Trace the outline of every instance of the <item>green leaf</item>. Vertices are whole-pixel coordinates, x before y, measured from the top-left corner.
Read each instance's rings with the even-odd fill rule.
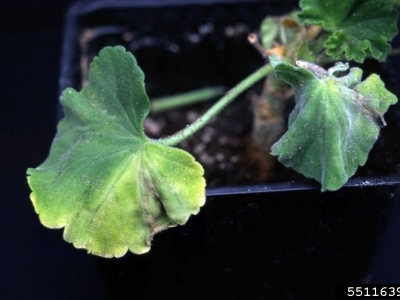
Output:
[[[31,199],[42,223],[49,228],[58,228],[65,227],[64,238],[78,248],[84,248],[94,254],[105,257],[121,257],[129,250],[138,254],[149,251],[151,240],[154,234],[166,228],[186,223],[190,215],[198,213],[205,200],[205,184],[202,167],[187,153],[178,149],[160,145],[146,137],[143,131],[143,121],[149,111],[149,101],[144,88],[144,74],[138,66],[134,57],[122,47],[108,47],[103,49],[90,66],[89,84],[79,92],[69,88],[63,92],[61,101],[64,108],[65,116],[58,126],[58,131],[51,148],[50,154],[44,163],[35,169],[28,169],[28,181],[32,190]]]
[[[280,28],[279,19],[275,17],[266,17],[262,22],[260,28],[260,34],[261,42],[265,50],[266,49],[270,49],[276,41],[278,36],[279,36],[279,32]]]
[[[306,24],[317,24],[322,25],[324,29],[330,33],[324,45],[327,48],[326,53],[337,61],[343,54],[347,60],[354,60],[361,63],[367,56],[371,56],[381,61],[385,60],[390,47],[389,43],[397,33],[397,14],[392,1],[386,0],[355,0],[337,1],[315,0],[300,0],[300,6],[303,10],[298,16],[301,21]]]
[[[365,164],[369,152],[378,137],[380,127],[384,125],[383,115],[391,105],[397,102],[396,96],[386,90],[383,83],[377,75],[373,74],[364,81],[360,82],[362,71],[358,68],[351,68],[349,73],[341,78],[333,75],[336,71],[343,71],[348,68],[347,64],[340,63],[327,71],[316,65],[301,61],[296,62],[301,68],[293,66],[271,56],[270,61],[273,66],[277,76],[291,85],[295,91],[296,105],[289,118],[289,128],[279,141],[272,146],[272,152],[285,166],[290,167],[308,177],[316,179],[322,185],[321,190],[338,190],[354,174],[358,167]]]
[[[278,17],[276,16],[269,16],[263,19],[260,26],[260,36],[262,45],[265,50],[271,49],[279,45],[284,45],[287,51],[285,51],[290,53],[293,48],[297,49],[299,45],[299,41],[298,39],[299,35],[300,27],[299,21],[297,17],[298,12],[296,11],[283,16]]]

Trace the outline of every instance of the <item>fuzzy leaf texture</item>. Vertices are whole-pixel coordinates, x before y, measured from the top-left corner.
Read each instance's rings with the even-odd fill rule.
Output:
[[[361,63],[367,56],[371,56],[378,60],[384,61],[390,48],[389,43],[397,33],[397,12],[394,7],[393,1],[387,0],[350,0],[338,1],[316,0],[300,0],[299,4],[302,9],[298,16],[303,24],[313,24],[320,25],[330,34],[324,44],[326,50],[326,54],[336,60],[345,58],[347,60],[354,60]]]
[[[64,239],[74,244],[75,248],[85,248],[91,253],[105,257],[121,257],[129,250],[137,254],[149,252],[151,240],[154,234],[166,228],[186,223],[190,215],[198,213],[205,200],[205,184],[202,168],[190,154],[178,149],[160,145],[146,137],[143,130],[143,121],[149,111],[150,104],[144,88],[144,75],[133,56],[122,47],[105,47],[90,65],[89,83],[79,93],[70,87],[63,92],[61,100],[66,115],[60,123],[48,157],[45,162],[35,169],[28,169],[28,182],[32,190],[31,199],[43,225],[52,228],[64,228]]]
[[[316,65],[305,62],[297,62],[302,67],[296,67],[282,61],[276,57],[271,57],[270,60],[278,77],[290,84],[295,91],[296,105],[289,117],[288,131],[271,148],[273,155],[278,156],[278,160],[285,165],[310,178],[314,178],[321,183],[321,190],[336,190],[343,186],[356,171],[358,167],[365,164],[369,152],[376,141],[381,127],[385,125],[383,114],[388,110],[389,106],[397,102],[396,96],[386,90],[383,83],[377,75],[373,74],[361,82],[362,71],[358,68],[351,68],[349,73],[342,77],[336,77],[333,73],[346,70],[348,66],[340,63],[327,71]]]

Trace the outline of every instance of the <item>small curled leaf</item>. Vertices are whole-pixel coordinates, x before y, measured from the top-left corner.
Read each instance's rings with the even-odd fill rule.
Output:
[[[307,177],[316,179],[322,185],[320,190],[336,190],[343,186],[359,167],[365,164],[368,154],[378,137],[380,128],[385,125],[383,116],[390,106],[397,102],[396,96],[386,90],[383,83],[378,76],[374,74],[368,77],[365,81],[361,82],[362,71],[358,68],[351,68],[349,73],[342,77],[337,77],[333,74],[349,67],[345,64],[339,63],[327,71],[316,65],[306,62],[298,62],[299,67],[288,64],[275,57],[271,57],[270,61],[273,66],[277,76],[291,85],[295,91],[296,105],[289,117],[289,128],[279,141],[272,146],[272,152],[285,166],[290,167]]]

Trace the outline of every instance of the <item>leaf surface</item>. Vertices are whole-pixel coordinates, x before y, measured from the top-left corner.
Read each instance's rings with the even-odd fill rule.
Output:
[[[49,228],[58,228],[65,227],[64,234],[65,241],[71,242],[78,248],[84,248],[94,254],[105,257],[121,257],[129,250],[138,254],[149,251],[151,240],[154,234],[166,228],[186,223],[190,215],[198,213],[205,200],[205,184],[202,167],[196,162],[190,154],[178,149],[160,145],[146,137],[143,130],[143,121],[149,111],[149,101],[144,88],[144,75],[133,56],[121,47],[105,47],[90,65],[89,84],[79,92],[69,88],[64,91],[61,100],[66,115],[58,126],[58,131],[52,145],[49,156],[44,163],[35,169],[28,169],[28,182],[32,190],[31,199],[42,223]]]
[[[378,137],[380,127],[384,125],[383,115],[391,105],[397,102],[397,97],[385,89],[384,85],[377,75],[373,74],[364,81],[360,82],[362,71],[358,68],[352,68],[346,76],[340,77],[333,75],[335,68],[343,70],[343,64],[339,63],[328,72],[313,64],[302,62],[302,68],[291,65],[280,60],[276,57],[271,57],[270,61],[273,66],[277,76],[291,85],[295,91],[296,105],[289,117],[289,128],[279,141],[272,146],[272,152],[285,166],[290,167],[308,177],[316,179],[322,185],[321,190],[338,190],[354,174],[358,167],[365,164],[368,154]]]
[[[361,63],[368,55],[382,61],[386,58],[388,51],[390,47],[389,43],[397,33],[397,14],[392,1],[386,0],[355,0],[337,1],[315,0],[300,0],[299,4],[302,9],[298,16],[301,21],[306,24],[315,24],[322,25],[324,29],[330,33],[324,45],[327,49],[326,53],[337,61],[343,55],[348,60],[354,60]]]

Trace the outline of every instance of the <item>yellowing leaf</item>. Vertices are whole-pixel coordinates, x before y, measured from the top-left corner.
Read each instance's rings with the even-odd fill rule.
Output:
[[[134,57],[122,47],[105,47],[90,66],[89,84],[79,92],[69,88],[64,91],[62,98],[65,116],[58,126],[58,131],[51,148],[49,156],[44,163],[35,169],[28,169],[28,181],[32,190],[31,199],[42,223],[49,228],[64,228],[64,240],[71,242],[78,248],[84,248],[94,254],[105,257],[121,257],[129,250],[138,254],[149,251],[151,240],[154,234],[166,228],[186,223],[190,215],[198,213],[205,200],[205,184],[202,167],[196,162],[190,154],[178,149],[161,145],[145,136],[143,129],[143,121],[149,111],[149,101],[144,88],[144,74],[138,66]]]

